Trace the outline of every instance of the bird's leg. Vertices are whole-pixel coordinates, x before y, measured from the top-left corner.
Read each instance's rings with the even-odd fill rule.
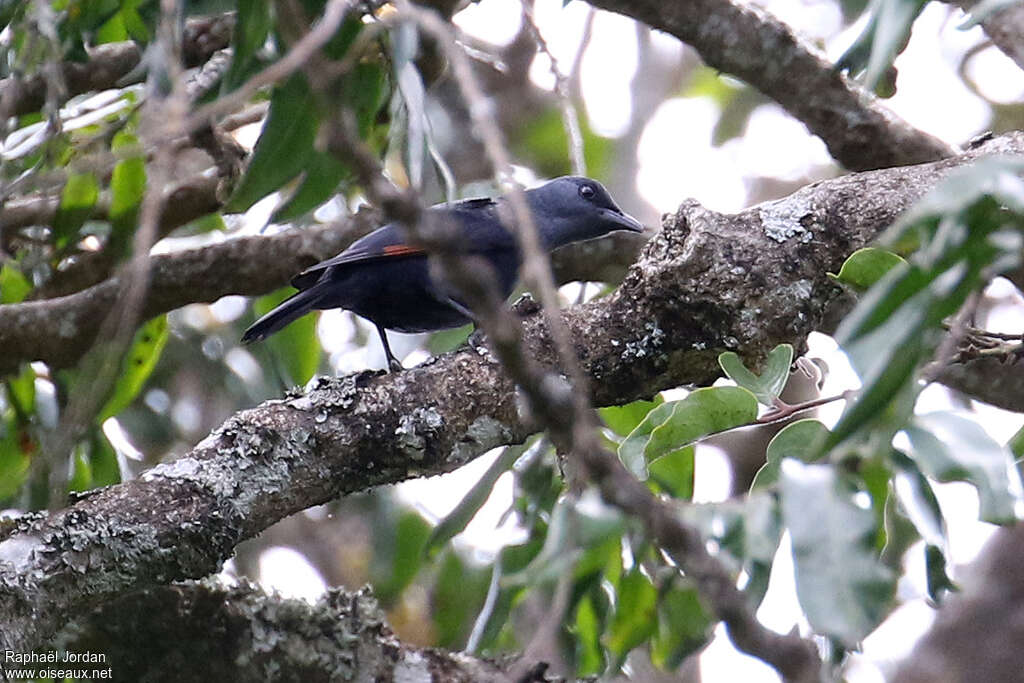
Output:
[[[395,357],[390,348],[385,329],[382,325],[375,323],[376,328],[380,337],[386,356],[389,372],[399,372],[404,369],[399,360]]]
[[[477,317],[469,308],[457,301],[449,297],[444,301],[450,306],[470,320],[473,325],[473,330],[467,340],[468,345],[475,350],[486,346],[484,341],[485,337],[484,333],[480,328]]]
[[[475,350],[482,348],[486,350],[486,345],[485,341],[486,337],[484,332],[483,332],[475,321],[473,324],[473,329],[467,340],[468,345]]]
[[[452,298],[449,297],[444,300],[448,305],[467,318],[473,323],[475,328],[477,325],[477,317],[468,307]]]

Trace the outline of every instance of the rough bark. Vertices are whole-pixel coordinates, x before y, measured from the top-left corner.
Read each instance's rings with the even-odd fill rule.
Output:
[[[98,491],[51,515],[28,515],[0,531],[0,648],[26,650],[46,640],[70,615],[129,590],[205,575],[216,569],[237,543],[289,514],[354,490],[449,471],[497,445],[519,442],[535,428],[521,413],[514,386],[487,352],[464,348],[398,374],[362,373],[338,379],[321,379],[306,391],[237,414],[180,459],[154,468],[137,480]],[[825,273],[837,271],[845,255],[869,242],[903,210],[952,169],[982,154],[1024,150],[1024,133],[993,140],[968,155],[932,164],[852,175],[812,185],[783,200],[724,217],[690,202],[666,219],[663,231],[652,239],[618,291],[604,300],[568,309],[564,314],[598,405],[621,404],[671,386],[711,383],[718,375],[717,354],[731,348],[756,361],[781,341],[803,347],[807,334],[820,326],[837,291]],[[556,357],[539,315],[524,321],[529,355],[552,366]],[[294,246],[308,251],[312,232],[300,234]],[[177,289],[197,286],[188,278]],[[289,258],[275,248],[273,259]]]
[[[386,624],[382,613],[367,589],[352,593],[337,589],[329,590],[316,604],[270,595],[247,583],[229,588],[212,581],[152,588],[125,595],[94,610],[75,621],[59,638],[61,647],[70,652],[104,654],[115,680],[184,683],[217,680],[312,683],[344,680],[467,683],[505,679],[512,659],[500,664],[459,653],[412,646],[400,641]],[[529,681],[556,680],[539,675]]]

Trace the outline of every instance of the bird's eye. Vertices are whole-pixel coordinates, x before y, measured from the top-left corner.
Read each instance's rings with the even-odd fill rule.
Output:
[[[581,185],[579,188],[579,193],[581,197],[588,200],[592,199],[595,195],[595,189],[590,185]]]

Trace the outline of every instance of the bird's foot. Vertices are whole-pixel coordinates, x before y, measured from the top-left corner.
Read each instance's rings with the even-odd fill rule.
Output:
[[[479,328],[474,328],[474,329],[467,339],[467,343],[472,349],[477,350],[482,347],[486,347],[486,334]]]
[[[512,305],[513,312],[520,318],[527,318],[541,311],[542,305],[532,297],[529,293],[525,293],[516,300]]]
[[[395,358],[390,358],[388,361],[388,373],[397,373],[402,371],[406,368]]]

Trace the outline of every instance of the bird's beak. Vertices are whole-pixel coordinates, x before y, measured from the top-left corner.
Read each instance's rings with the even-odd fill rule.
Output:
[[[609,209],[601,209],[600,214],[603,220],[608,223],[616,226],[616,228],[638,233],[644,232],[645,228],[641,223],[631,216],[620,211],[616,211]]]

